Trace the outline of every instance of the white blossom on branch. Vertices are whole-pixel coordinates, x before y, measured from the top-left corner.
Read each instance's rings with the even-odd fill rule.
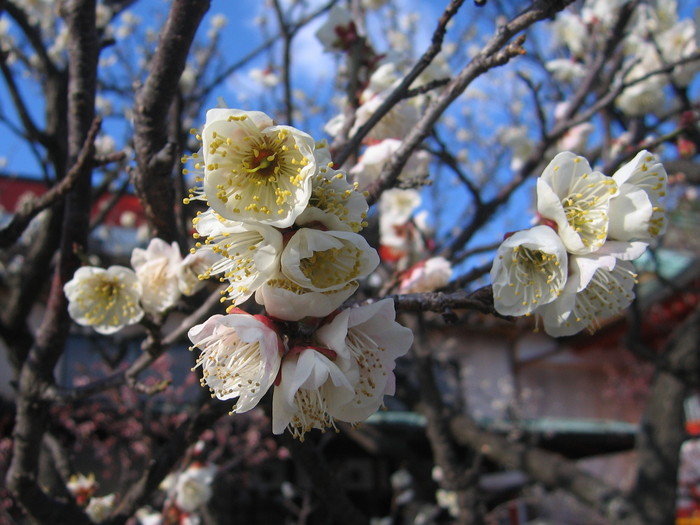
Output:
[[[263,316],[254,316],[236,309],[234,312],[227,315],[214,315],[203,323],[195,326],[188,331],[188,336],[193,344],[192,349],[196,348],[200,351],[195,368],[200,367],[202,371],[201,386],[207,386],[219,400],[238,399],[230,413],[240,413],[248,411],[255,407],[274,382],[279,369],[283,348],[282,340],[268,319]]]
[[[209,205],[218,213],[227,219],[248,222],[257,222],[278,227],[289,227],[305,208],[311,195],[311,180],[316,171],[313,139],[307,134],[291,126],[275,125],[270,117],[260,111],[245,111],[234,109],[212,109],[207,112],[206,121],[201,133],[202,146],[201,161],[195,164],[195,169],[203,169],[203,192]]]
[[[586,159],[569,152],[561,152],[554,157],[537,181],[537,210],[542,218],[550,220],[557,224],[558,233],[567,249],[570,253],[583,254],[592,252],[601,247],[607,238],[609,201],[617,194],[617,186],[614,180],[597,171],[593,171]]]
[[[610,238],[625,241],[640,241],[649,242],[664,232],[667,224],[664,208],[661,201],[666,195],[668,177],[665,169],[655,156],[643,149],[629,162],[620,168],[612,177],[616,182],[619,188],[619,195],[610,201],[610,218],[608,234]]]
[[[145,311],[152,314],[159,314],[174,306],[180,297],[180,283],[182,258],[176,241],[170,244],[158,238],[153,238],[146,249],[134,248],[131,257],[131,265],[134,270],[143,290],[141,298],[141,303]]]
[[[568,264],[568,254],[560,238],[552,228],[543,225],[517,232],[505,239],[499,247],[495,257],[491,272],[495,310],[501,314],[517,316],[529,314],[540,305],[550,303],[558,297],[567,280]]]
[[[129,325],[137,323],[142,319],[144,312],[140,304],[142,286],[133,270],[122,266],[112,266],[107,269],[89,266],[78,268],[71,280],[64,285],[64,292],[69,302],[68,311],[71,318],[80,325],[92,327],[96,332],[106,335],[112,334]]]

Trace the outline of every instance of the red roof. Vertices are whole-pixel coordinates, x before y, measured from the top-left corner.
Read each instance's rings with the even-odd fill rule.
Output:
[[[45,193],[48,189],[44,183],[36,180],[10,177],[0,177],[0,211],[14,213],[28,199],[32,199]],[[138,198],[133,195],[127,194],[120,197],[116,203],[106,216],[104,223],[110,226],[137,227],[145,223],[145,217]],[[114,194],[106,193],[101,195],[93,205],[93,218],[105,205],[106,207]]]

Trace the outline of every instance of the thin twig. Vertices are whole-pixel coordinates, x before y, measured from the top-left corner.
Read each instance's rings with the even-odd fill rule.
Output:
[[[7,247],[16,241],[34,217],[52,205],[65,195],[70,192],[78,178],[92,160],[94,153],[94,141],[101,125],[101,118],[96,116],[89,130],[76,162],[61,181],[42,195],[26,203],[22,209],[16,212],[9,224],[0,231],[0,247]]]
[[[221,293],[227,286],[223,286],[211,293],[207,299],[193,312],[182,320],[176,328],[159,341],[157,350],[153,346],[143,353],[127,368],[85,385],[72,388],[65,388],[54,385],[46,385],[42,392],[42,399],[59,403],[68,403],[83,399],[99,393],[126,385],[139,388],[137,381],[138,376],[159,358],[166,350],[179,341],[183,339],[188,330],[200,322],[205,317],[210,315],[215,306],[220,305]]]
[[[333,144],[334,149],[338,150],[338,154],[334,158],[334,162],[338,165],[343,165],[348,158],[358,149],[363,139],[376,124],[401,100],[405,97],[411,85],[420,74],[426,69],[441,50],[448,23],[456,14],[465,0],[452,0],[448,5],[439,20],[438,25],[433,34],[431,44],[418,60],[412,69],[386,98],[372,115],[344,145]]]

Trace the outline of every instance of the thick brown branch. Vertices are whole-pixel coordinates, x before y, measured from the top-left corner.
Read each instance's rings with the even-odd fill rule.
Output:
[[[51,285],[45,316],[40,326],[34,343],[20,373],[16,422],[13,435],[15,444],[13,458],[7,474],[7,485],[31,517],[45,523],[88,523],[87,518],[79,507],[71,502],[63,503],[43,490],[38,478],[39,453],[48,421],[48,404],[42,401],[40,389],[47,383],[51,383],[54,366],[62,354],[70,323],[63,287],[79,264],[74,248],[85,249],[90,211],[91,162],[86,162],[77,176],[72,191],[67,195],[58,263]],[[94,114],[94,104],[98,45],[95,22],[95,0],[71,0],[61,5],[70,37],[68,42],[69,64],[68,119],[68,141],[70,162],[75,165],[85,142]]]
[[[637,442],[638,466],[637,479],[629,498],[644,516],[646,523],[672,523],[674,519],[680,448],[685,437],[684,401],[693,388],[700,386],[700,356],[697,351],[700,346],[700,306],[674,331],[663,353],[662,365],[658,367],[651,384],[650,399],[644,413]]]
[[[492,291],[490,285],[472,292],[460,291],[449,293],[436,292],[432,293],[423,293],[396,295],[389,296],[394,300],[397,310],[406,311],[429,311],[439,313],[443,313],[450,310],[459,309],[475,310],[484,313],[497,315],[493,307],[493,300]]]
[[[451,428],[456,440],[462,444],[480,451],[488,458],[505,467],[522,471],[549,488],[556,488],[565,490],[607,517],[614,523],[620,523],[624,519],[630,520],[630,524],[642,525],[644,524],[627,503],[623,493],[581,470],[572,462],[556,454],[533,448],[480,429],[474,421],[467,416],[457,416],[452,419]]]
[[[176,240],[177,232],[174,208],[174,183],[171,177],[179,159],[176,145],[168,141],[168,129],[167,118],[169,109],[175,98],[180,77],[185,68],[187,55],[200,22],[210,5],[210,0],[175,0],[172,4],[168,17],[161,32],[157,51],[151,62],[149,74],[143,86],[137,95],[134,109],[135,145],[138,168],[135,183],[148,222],[154,235],[168,241]]]

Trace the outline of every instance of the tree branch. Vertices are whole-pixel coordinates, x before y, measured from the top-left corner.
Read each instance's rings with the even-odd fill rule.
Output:
[[[482,430],[478,426],[471,418],[465,415],[453,417],[451,427],[456,440],[460,443],[482,452],[485,456],[503,466],[508,468],[521,470],[547,487],[565,490],[586,504],[591,506],[614,523],[620,523],[624,519],[630,520],[629,524],[644,525],[651,522],[644,522],[627,502],[624,493],[579,469],[576,464],[558,455],[525,445]]]
[[[51,284],[46,313],[38,330],[36,338],[20,373],[16,422],[13,435],[15,445],[12,459],[7,475],[7,484],[30,516],[44,522],[81,524],[90,522],[80,508],[73,501],[61,502],[43,490],[38,478],[39,453],[49,418],[47,403],[41,401],[41,388],[52,381],[53,368],[62,354],[70,323],[63,287],[79,264],[74,248],[84,249],[87,238],[90,205],[91,165],[86,161],[77,177],[72,190],[67,197],[58,264]],[[68,138],[70,163],[76,164],[93,119],[98,49],[95,19],[95,0],[69,0],[62,5],[62,12],[69,30],[68,52],[69,56]]]
[[[454,100],[477,78],[488,70],[506,63],[512,58],[523,54],[524,35],[509,43],[513,36],[540,20],[549,17],[572,2],[574,0],[566,0],[556,5],[535,3],[527,10],[499,28],[498,32],[491,39],[460,73],[448,85],[445,89],[430,105],[427,111],[402,143],[390,161],[384,168],[378,179],[368,188],[370,204],[376,201],[382,192],[393,185],[411,154],[426,137],[438,119]]]
[[[448,23],[456,14],[465,0],[451,0],[439,20],[432,38],[431,44],[419,59],[411,70],[387,97],[372,115],[345,144],[334,144],[333,148],[340,151],[334,158],[335,165],[343,165],[346,161],[359,147],[363,139],[369,132],[389,111],[396,103],[405,98],[410,86],[421,73],[426,69],[441,50]],[[428,128],[432,127],[432,124]]]
[[[168,17],[160,34],[160,40],[155,54],[151,62],[148,77],[136,97],[134,111],[134,122],[135,132],[134,141],[138,166],[135,183],[146,217],[153,234],[169,242],[177,239],[177,232],[174,208],[173,171],[178,165],[178,154],[176,145],[168,141],[168,129],[167,120],[168,112],[177,92],[179,80],[186,64],[186,58],[200,22],[210,5],[210,0],[175,0],[172,4]]]
[[[16,241],[34,217],[54,204],[71,191],[78,177],[85,172],[86,168],[90,165],[94,155],[94,141],[101,125],[101,119],[97,116],[93,121],[83,145],[73,166],[59,183],[41,196],[25,204],[22,210],[18,211],[7,225],[0,230],[0,247],[7,247]]]

